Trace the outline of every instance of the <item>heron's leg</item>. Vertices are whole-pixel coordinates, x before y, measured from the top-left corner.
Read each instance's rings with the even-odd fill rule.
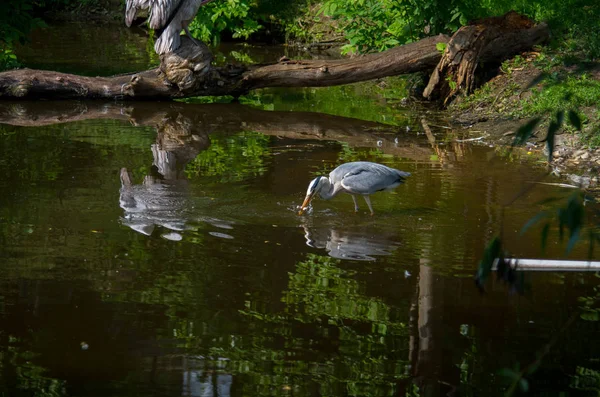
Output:
[[[355,195],[353,193],[351,196],[353,200],[355,208],[355,212],[358,212],[359,210],[359,208],[357,200]]]
[[[364,195],[364,198],[370,210],[372,217],[374,214],[374,212],[371,204],[370,199],[368,195]]]
[[[193,37],[190,32],[187,25],[186,27],[185,25],[184,30],[186,34],[192,41],[195,45],[200,46],[201,46],[200,42]]]

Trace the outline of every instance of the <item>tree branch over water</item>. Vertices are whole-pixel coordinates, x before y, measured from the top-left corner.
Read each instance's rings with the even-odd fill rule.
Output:
[[[460,30],[453,38],[443,35],[428,38],[379,53],[369,54],[342,60],[295,60],[283,59],[276,64],[247,66],[229,65],[219,67],[212,65],[212,55],[206,45],[194,45],[187,36],[182,36],[182,45],[176,52],[161,56],[161,64],[159,68],[136,73],[107,77],[89,77],[49,71],[27,69],[15,70],[0,73],[0,99],[78,99],[163,100],[199,96],[240,96],[254,89],[269,87],[318,87],[339,85],[403,74],[433,70],[443,57],[437,47],[441,43],[453,50],[451,58],[445,58],[444,64],[436,68],[427,92],[427,97],[435,97],[434,91],[439,90],[443,98],[448,90],[446,86],[437,87],[436,82],[449,82],[454,96],[466,80],[465,93],[472,88],[472,76],[479,61],[500,60],[528,49],[548,39],[549,33],[546,24],[535,25],[531,23],[513,24],[511,18],[492,18],[475,22],[468,36],[471,40],[465,40],[465,32]],[[452,67],[448,68],[445,64],[461,61],[457,55],[472,50],[473,56],[462,58],[461,70],[466,70],[470,77],[463,73],[455,84],[450,83],[457,75]],[[491,27],[484,41],[476,39],[477,32],[484,31],[488,23]]]

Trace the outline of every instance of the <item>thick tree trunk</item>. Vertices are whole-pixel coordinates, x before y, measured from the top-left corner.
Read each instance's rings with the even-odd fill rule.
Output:
[[[161,100],[198,96],[242,95],[253,89],[268,87],[319,87],[345,84],[390,76],[431,70],[437,65],[425,94],[429,99],[439,96],[448,99],[464,87],[467,92],[473,87],[473,73],[479,60],[499,60],[527,49],[547,39],[549,34],[546,25],[533,26],[531,22],[516,14],[509,14],[505,17],[480,21],[475,25],[462,28],[457,32],[449,43],[449,37],[443,35],[428,38],[380,53],[361,56],[343,60],[320,61],[282,59],[279,63],[270,65],[216,67],[212,65],[212,55],[207,47],[195,45],[186,36],[182,37],[182,46],[177,52],[162,56],[160,68],[137,73],[108,77],[87,77],[63,73],[27,69],[15,70],[0,73],[0,99],[99,99],[122,100]],[[438,43],[448,44],[443,60],[436,46]],[[457,84],[448,84],[447,75]]]
[[[459,29],[450,40],[441,59],[431,75],[429,82],[422,95],[428,99],[442,99],[445,106],[458,94],[462,92],[468,94],[474,89],[475,71],[480,61],[500,61],[507,57],[529,49],[534,45],[546,41],[549,37],[549,27],[544,23],[537,25],[527,18],[514,12],[510,12],[503,16],[488,18],[476,21]]]

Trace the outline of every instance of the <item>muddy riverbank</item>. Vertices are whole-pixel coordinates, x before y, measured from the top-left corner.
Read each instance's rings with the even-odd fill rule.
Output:
[[[593,190],[598,188],[600,169],[600,148],[598,144],[599,122],[597,106],[582,106],[576,109],[567,108],[563,111],[576,110],[582,119],[582,131],[577,131],[566,121],[557,133],[554,144],[552,161],[547,163],[548,149],[545,139],[550,121],[556,114],[548,112],[542,116],[531,114],[531,109],[542,96],[544,90],[553,83],[587,79],[590,85],[597,85],[600,80],[600,64],[596,63],[569,67],[562,66],[544,70],[536,65],[540,53],[526,53],[501,66],[500,73],[473,93],[470,97],[457,101],[446,111],[452,123],[474,131],[472,136],[482,136],[486,141],[505,148],[511,146],[517,130],[533,117],[541,117],[541,121],[522,149],[537,157],[543,166],[549,166],[552,173],[565,178],[570,184]],[[564,91],[568,93],[569,87],[565,87]]]

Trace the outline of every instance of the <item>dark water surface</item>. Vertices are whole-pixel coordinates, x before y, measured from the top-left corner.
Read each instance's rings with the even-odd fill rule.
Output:
[[[175,396],[340,395],[373,396],[501,395],[508,385],[501,373],[530,365],[547,345],[550,349],[528,381],[533,395],[594,395],[598,392],[599,323],[579,319],[580,298],[595,295],[596,275],[577,273],[528,273],[525,294],[511,293],[502,282],[489,282],[486,295],[476,289],[472,278],[484,248],[492,236],[502,231],[507,248],[517,257],[564,258],[565,244],[559,244],[555,226],[545,253],[541,253],[538,227],[522,235],[518,232],[526,221],[551,204],[538,204],[549,197],[567,197],[572,191],[539,183],[511,205],[502,207],[544,174],[527,155],[508,157],[483,142],[459,142],[469,136],[439,127],[432,115],[389,106],[391,101],[353,86],[326,90],[268,91],[243,99],[256,107],[238,104],[0,103],[0,396]],[[329,201],[315,200],[308,216],[295,214],[311,179],[346,161],[372,160],[413,173],[394,193],[379,193],[371,197],[377,214],[355,213],[349,195]],[[587,247],[580,244],[568,258],[587,258]],[[427,117],[435,135],[426,135],[418,120]],[[598,208],[591,204],[585,207],[591,216]]]

